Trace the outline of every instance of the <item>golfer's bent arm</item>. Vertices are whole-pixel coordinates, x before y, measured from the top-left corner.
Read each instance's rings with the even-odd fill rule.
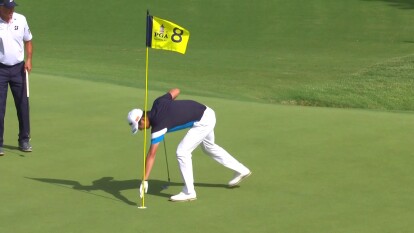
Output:
[[[151,145],[148,151],[146,159],[146,168],[144,180],[148,180],[150,174],[154,163],[155,162],[156,152],[158,148],[159,144],[160,143],[155,143],[157,144],[151,144]]]
[[[173,88],[175,89],[171,89],[169,92],[171,95],[173,100],[175,100],[178,95],[180,94],[180,90],[177,88]]]

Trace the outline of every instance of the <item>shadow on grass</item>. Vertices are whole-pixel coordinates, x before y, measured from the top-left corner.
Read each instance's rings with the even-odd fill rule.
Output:
[[[412,0],[362,0],[365,1],[380,1],[388,3],[388,5],[402,9],[406,9],[411,10],[409,9],[414,9],[414,1]]]
[[[7,145],[3,145],[3,149],[4,148],[6,153],[10,153],[15,154],[21,157],[25,157],[24,153],[28,153],[26,152],[24,152],[20,151],[18,147],[16,146]]]
[[[137,205],[136,203],[128,199],[120,193],[121,191],[135,189],[139,199],[139,187],[142,181],[137,179],[127,180],[116,180],[112,177],[103,177],[99,179],[92,181],[92,185],[82,185],[80,182],[72,180],[57,179],[47,178],[35,178],[25,177],[25,178],[42,182],[48,183],[62,187],[79,191],[104,198],[110,199],[123,202],[129,205]],[[184,184],[179,183],[156,180],[149,180],[149,188],[147,194],[169,198],[172,194],[162,192],[169,186],[181,186]],[[195,186],[202,187],[210,187],[227,188],[227,185],[221,184],[217,184],[195,183]],[[107,193],[112,195],[112,197],[103,196],[90,191],[103,191]]]

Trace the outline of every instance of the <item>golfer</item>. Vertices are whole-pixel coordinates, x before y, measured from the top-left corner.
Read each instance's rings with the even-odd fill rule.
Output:
[[[166,133],[188,128],[188,132],[178,145],[176,152],[177,159],[184,184],[182,191],[178,194],[170,197],[170,201],[191,201],[196,199],[196,192],[194,186],[192,159],[192,153],[199,144],[204,152],[219,163],[235,172],[233,179],[229,181],[228,186],[234,187],[251,174],[250,170],[234,158],[225,150],[215,143],[214,129],[216,122],[215,112],[210,108],[193,100],[175,100],[180,93],[180,89],[173,89],[164,95],[157,98],[154,102],[151,110],[146,114],[140,109],[134,109],[129,112],[128,116],[128,120],[134,134],[139,130],[148,129],[151,127],[151,145],[148,151],[146,161],[146,173],[140,187],[140,196],[147,192],[148,186],[148,179],[155,160],[157,150]]]
[[[25,71],[30,72],[32,68],[32,35],[25,17],[13,11],[17,5],[14,0],[0,0],[0,155],[4,155],[3,145],[4,123],[8,85],[10,85],[11,90],[14,100],[18,118],[19,126],[19,132],[18,137],[19,149],[25,152],[31,152],[32,148],[29,142],[30,137],[29,104],[27,95],[26,84]],[[24,60],[26,51],[26,63]]]

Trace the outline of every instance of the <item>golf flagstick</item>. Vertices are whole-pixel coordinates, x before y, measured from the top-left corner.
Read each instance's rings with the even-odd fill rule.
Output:
[[[146,51],[146,64],[145,87],[145,96],[144,111],[144,115],[141,117],[145,117],[145,121],[147,118],[148,98],[148,63],[149,63],[148,59],[149,55],[149,50],[147,46]],[[146,156],[147,148],[146,150],[147,138],[147,129],[148,128],[144,127],[144,134],[143,153],[143,172],[142,181],[145,181],[146,167]],[[146,209],[145,202],[145,192],[142,193],[141,206],[138,206],[139,209]],[[144,122],[145,124],[147,123],[145,122]]]
[[[184,54],[186,49],[189,38],[189,31],[185,29],[180,26],[166,20],[151,16],[148,9],[147,11],[146,22],[146,64],[145,73],[146,71],[145,80],[145,101],[144,116],[147,120],[148,92],[148,66],[149,48],[169,50]],[[145,181],[146,167],[146,152],[147,129],[148,128],[144,127],[144,143],[143,150],[144,148],[143,165],[143,177],[142,181]],[[137,208],[145,209],[145,191],[142,194],[142,204]],[[167,164],[168,180],[169,178],[169,169]],[[162,37],[161,41],[157,36],[158,37]],[[172,38],[167,40],[164,38]],[[152,34],[154,30],[155,34]]]

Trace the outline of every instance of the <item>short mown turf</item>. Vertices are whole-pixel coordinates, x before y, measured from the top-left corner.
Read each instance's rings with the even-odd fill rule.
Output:
[[[411,178],[413,164],[411,135],[414,129],[414,114],[355,110],[281,106],[192,96],[182,89],[181,99],[196,99],[215,109],[217,114],[216,141],[253,170],[253,175],[244,181],[239,188],[231,189],[225,187],[233,174],[206,156],[198,148],[193,155],[195,178],[198,201],[186,203],[173,203],[168,201],[168,197],[179,192],[182,186],[175,156],[175,149],[184,132],[169,134],[166,139],[171,179],[170,188],[162,190],[167,180],[164,151],[160,148],[149,184],[149,192],[146,197],[146,210],[137,209],[142,203],[138,197],[138,188],[142,174],[143,134],[132,136],[125,116],[130,109],[139,105],[144,94],[143,90],[53,76],[33,74],[31,80],[32,145],[34,150],[31,154],[16,150],[17,130],[13,108],[9,107],[6,119],[5,150],[6,155],[0,158],[1,221],[0,232],[26,233],[57,232],[171,232],[250,232],[410,232],[414,227],[412,223],[413,204]],[[151,100],[163,92],[151,92]]]
[[[34,37],[35,48],[34,67],[35,72],[144,88],[145,64],[145,18],[147,9],[154,15],[174,22],[188,29],[191,35],[185,56],[169,52],[151,50],[149,56],[150,89],[161,91],[173,84],[190,89],[191,94],[266,103],[399,110],[414,110],[413,99],[412,77],[400,79],[401,74],[414,72],[412,61],[414,50],[414,28],[410,25],[414,20],[413,10],[408,1],[349,0],[345,1],[314,0],[310,1],[294,0],[270,0],[258,3],[251,0],[203,1],[165,1],[149,2],[133,0],[124,1],[121,10],[118,1],[100,0],[85,1],[78,5],[67,1],[40,0],[35,1],[23,1],[16,10],[27,15]],[[388,88],[378,88],[371,92],[360,91],[385,84]],[[388,82],[397,83],[397,88]],[[405,87],[401,91],[398,86]]]
[[[16,11],[26,15],[34,36],[33,70],[30,79],[30,103],[33,153],[24,153],[17,150],[17,119],[11,94],[9,94],[5,124],[5,156],[0,157],[0,233],[88,232],[109,233],[222,232],[317,233],[410,233],[414,231],[413,151],[412,135],[414,131],[413,96],[413,4],[408,1],[374,0],[327,1],[273,0],[266,1],[236,0],[216,1],[126,1],[92,0],[80,2],[43,0],[32,1],[20,0]],[[142,133],[132,136],[125,117],[130,109],[143,106],[145,89],[145,18],[147,9],[155,16],[169,20],[187,28],[192,33],[186,55],[157,50],[149,51],[149,101],[175,87],[181,88],[180,99],[195,99],[215,109],[217,117],[216,141],[254,172],[239,188],[229,189],[225,186],[233,174],[197,150],[193,153],[195,179],[198,200],[188,203],[171,203],[167,199],[180,191],[182,185],[175,156],[175,149],[185,131],[168,134],[166,141],[171,183],[167,190],[161,188],[168,183],[164,151],[161,145],[149,183],[150,187],[145,199],[146,210],[137,209],[142,203],[138,196],[144,154]],[[324,106],[309,107],[288,105]]]

